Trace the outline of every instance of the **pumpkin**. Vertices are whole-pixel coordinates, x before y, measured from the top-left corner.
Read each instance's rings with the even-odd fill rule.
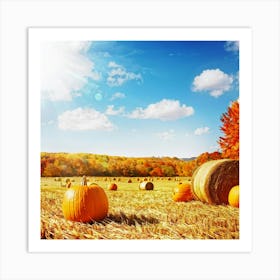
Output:
[[[112,183],[108,185],[108,190],[117,190],[118,186],[117,188],[117,184],[113,183]]]
[[[230,189],[234,186],[239,185],[239,160],[222,159],[220,160],[212,160],[205,163],[198,167],[195,171],[192,177],[192,189],[194,196],[197,200],[211,204],[228,204],[228,196]]]
[[[176,202],[185,202],[193,200],[192,188],[191,184],[187,183],[179,183],[177,187],[174,188],[173,193],[173,200]]]
[[[228,197],[228,201],[229,205],[233,206],[234,207],[238,207],[239,209],[239,185],[237,185],[233,187],[230,191]]]
[[[62,209],[65,219],[72,221],[83,222],[98,221],[103,219],[107,216],[109,206],[107,197],[104,191],[101,187],[97,185],[91,186],[75,186],[69,189],[65,192],[62,205]]]
[[[144,181],[139,184],[139,189],[142,190],[153,190],[154,188],[154,186],[152,182],[151,182]]]

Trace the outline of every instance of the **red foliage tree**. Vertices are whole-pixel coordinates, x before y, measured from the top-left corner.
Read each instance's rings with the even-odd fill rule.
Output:
[[[222,157],[221,153],[220,153],[216,151],[216,152],[209,153],[207,152],[200,154],[196,159],[197,166],[199,166],[208,161],[213,160],[221,159]]]
[[[223,158],[238,159],[239,159],[239,103],[238,101],[234,101],[228,108],[227,112],[222,115],[221,119],[222,123],[221,130],[224,134],[224,136],[219,138],[218,142],[221,148]]]

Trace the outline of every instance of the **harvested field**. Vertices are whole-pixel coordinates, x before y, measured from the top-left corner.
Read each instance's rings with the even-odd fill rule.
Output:
[[[102,177],[89,178],[90,183],[95,182],[102,187],[108,196],[109,204],[109,210],[108,215],[103,221],[99,222],[84,223],[68,221],[64,219],[61,206],[64,193],[66,189],[64,186],[66,179],[48,178],[41,178],[41,239],[239,239],[239,208],[235,208],[228,205],[211,205],[203,203],[199,201],[181,202],[173,202],[172,195],[173,188],[177,186],[178,181],[167,178],[160,180],[155,180],[153,190],[147,192],[139,190],[139,182],[143,178],[132,178],[132,183],[128,183],[129,178],[122,177],[116,178],[114,181],[118,181],[118,190],[113,192],[108,190],[108,182],[113,181],[114,178]],[[81,178],[71,178],[71,182],[80,182]],[[179,178],[180,182],[189,181],[190,178]]]

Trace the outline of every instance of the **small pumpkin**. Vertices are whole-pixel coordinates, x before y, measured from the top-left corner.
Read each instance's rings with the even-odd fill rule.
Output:
[[[239,209],[239,185],[235,185],[237,186],[232,187],[228,195],[228,201],[229,205],[233,206],[234,207],[238,207]]]
[[[192,187],[190,183],[180,183],[174,188],[173,193],[173,200],[176,202],[185,202],[193,200],[193,198]]]
[[[62,205],[62,209],[65,219],[72,221],[83,222],[98,221],[104,219],[107,215],[109,206],[108,199],[105,192],[100,186],[96,185],[92,185],[90,186],[76,186],[72,187],[65,192]]]
[[[115,190],[113,191],[117,190],[118,186],[116,185],[118,184],[112,183],[108,185],[108,190]]]

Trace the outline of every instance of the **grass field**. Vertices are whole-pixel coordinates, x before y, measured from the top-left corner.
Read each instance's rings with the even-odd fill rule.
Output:
[[[111,178],[100,177],[93,178],[89,177],[89,184],[95,182],[103,188],[108,196],[109,204],[109,209],[108,216],[100,222],[83,223],[68,221],[64,219],[61,206],[63,197],[66,190],[64,186],[66,178],[47,178],[43,177],[41,180],[41,239],[239,239],[239,209],[226,205],[211,205],[205,204],[199,201],[181,202],[174,202],[172,199],[172,193],[173,189],[180,181],[185,182],[190,180],[190,178],[152,178],[154,186],[154,190],[150,191],[139,190],[138,187],[141,178],[131,178],[133,183],[128,183],[128,178],[123,177]],[[106,189],[110,182],[115,182],[118,186],[118,191],[110,191]],[[81,178],[76,177],[71,179],[73,185],[80,185]]]

